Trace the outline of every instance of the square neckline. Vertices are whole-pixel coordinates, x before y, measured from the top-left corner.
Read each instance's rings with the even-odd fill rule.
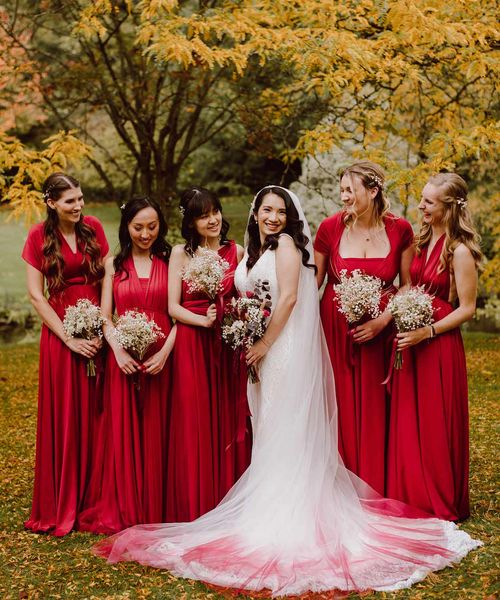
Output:
[[[387,237],[389,244],[389,251],[385,256],[381,257],[345,257],[341,255],[339,250],[342,237],[346,229],[345,223],[341,219],[341,224],[342,230],[338,239],[338,243],[336,248],[338,255],[343,261],[354,260],[385,260],[389,258],[394,249],[392,240],[387,230],[387,220],[385,216],[383,218],[384,227],[384,231]]]

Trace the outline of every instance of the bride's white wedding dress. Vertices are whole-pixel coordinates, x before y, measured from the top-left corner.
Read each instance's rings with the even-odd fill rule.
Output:
[[[451,523],[432,518],[408,518],[417,515],[408,506],[379,496],[342,465],[337,449],[335,392],[333,377],[320,323],[318,297],[313,269],[302,267],[297,302],[283,330],[261,362],[259,384],[249,385],[249,401],[253,419],[254,438],[251,463],[247,471],[215,509],[191,523],[139,525],[128,529],[100,543],[96,551],[111,562],[130,560],[168,570],[178,576],[246,590],[270,590],[273,595],[301,594],[307,591],[344,590],[393,590],[409,586],[425,577],[428,572],[445,567],[460,559],[480,544]],[[273,307],[279,298],[274,251],[267,249],[248,274],[245,257],[236,271],[235,280],[239,291],[253,290],[257,280],[269,280]],[[297,199],[292,195],[310,238],[310,233]]]

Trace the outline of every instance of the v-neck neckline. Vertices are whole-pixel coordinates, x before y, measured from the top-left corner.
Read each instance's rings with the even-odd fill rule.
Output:
[[[73,256],[77,255],[79,251],[78,244],[78,240],[75,231],[75,244],[76,248],[74,252],[73,249],[66,238],[62,231],[58,228],[57,229],[60,236],[66,244],[70,251]]]
[[[152,274],[154,259],[154,254],[151,258],[151,264],[148,276],[146,277],[140,277],[137,270],[134,259],[133,255],[130,256],[133,268],[136,276],[138,280],[145,279],[150,279]]]
[[[429,245],[427,245],[425,254],[424,259],[424,269],[426,269],[431,259],[432,259],[437,247],[440,245],[441,239],[447,234],[443,233],[437,240],[429,253]]]

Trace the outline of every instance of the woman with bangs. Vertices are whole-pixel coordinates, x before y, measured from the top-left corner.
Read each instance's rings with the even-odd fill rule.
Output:
[[[386,389],[383,384],[389,361],[389,343],[393,331],[389,324],[393,317],[384,310],[390,296],[396,292],[394,281],[399,275],[399,286],[409,282],[409,268],[413,253],[412,243],[413,235],[411,225],[404,219],[389,213],[389,203],[384,193],[385,177],[381,167],[369,161],[361,161],[353,164],[343,171],[340,178],[340,197],[344,206],[342,210],[321,222],[314,244],[318,286],[322,285],[326,274],[328,279],[321,303],[321,317],[335,377],[338,408],[339,436],[339,450],[346,466],[381,494],[385,493],[385,475],[388,411]],[[368,275],[379,277],[383,284],[383,293],[380,307],[382,314],[376,318],[365,320],[353,328],[349,326],[339,307],[333,286],[340,282],[340,273],[345,270],[349,273],[358,269]]]
[[[216,195],[203,187],[192,187],[182,194],[180,204],[182,219],[181,231],[186,243],[175,246],[172,251],[169,282],[169,312],[177,324],[177,335],[173,358],[173,385],[171,399],[171,412],[167,490],[167,522],[191,521],[210,510],[221,500],[247,467],[250,459],[250,437],[246,427],[248,410],[246,400],[246,367],[238,362],[228,345],[222,343],[220,327],[224,304],[235,295],[234,272],[243,255],[243,249],[233,241],[226,239],[229,225],[222,215],[222,207]],[[224,278],[223,287],[215,303],[202,292],[191,292],[182,277],[189,261],[200,253],[200,249],[210,249],[230,264]]]
[[[66,308],[75,304],[81,299],[89,299],[98,306],[100,301],[100,282],[104,274],[103,262],[109,248],[101,223],[95,217],[82,215],[84,201],[79,182],[71,176],[58,172],[47,177],[42,189],[47,211],[47,219],[31,228],[21,256],[26,262],[28,291],[32,304],[43,322],[40,341],[38,412],[35,476],[31,515],[24,526],[33,531],[62,536],[79,527],[78,522],[83,498],[88,484],[99,401],[95,377],[86,376],[87,359],[95,358],[99,369],[98,353],[102,345],[100,338],[89,340],[68,337],[64,332],[63,323]]]
[[[430,178],[424,188],[419,206],[422,216],[421,228],[416,240],[416,254],[410,268],[411,284],[421,286],[433,296],[434,324],[410,332],[398,334],[398,349],[403,351],[403,368],[393,372],[387,478],[387,495],[450,521],[464,520],[469,516],[468,475],[468,396],[465,354],[459,326],[473,317],[476,301],[478,272],[482,259],[478,236],[467,207],[467,184],[457,173],[440,173]]]

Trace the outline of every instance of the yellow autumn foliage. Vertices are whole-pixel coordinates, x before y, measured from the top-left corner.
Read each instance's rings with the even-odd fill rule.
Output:
[[[347,140],[357,153],[380,161],[390,174],[391,185],[405,204],[415,196],[428,172],[454,168],[468,161],[490,163],[498,152],[499,135],[494,106],[499,80],[497,13],[495,3],[459,0],[303,0],[294,3],[287,0],[220,0],[198,3],[158,0],[127,1],[95,0],[79,2],[72,32],[87,51],[103,49],[124,21],[134,37],[136,50],[164,77],[199,81],[200,90],[208,73],[233,83],[258,74],[260,68],[276,69],[276,77],[260,88],[233,114],[245,125],[249,141],[264,153],[278,152],[285,162],[327,152]],[[142,108],[135,114],[129,104],[125,109],[114,107],[109,112],[116,126],[125,137],[124,118],[134,128],[134,118],[142,118]],[[317,115],[298,124],[292,120],[296,107],[303,103],[318,108]],[[147,147],[158,157],[166,150],[152,143],[156,138],[148,132],[135,148]],[[188,124],[174,133],[176,145],[194,132]],[[283,139],[279,136],[289,121],[294,124],[294,134]],[[161,128],[164,139],[177,121],[177,116]],[[182,107],[183,114],[196,113],[195,102]],[[187,147],[171,159],[177,169],[177,157],[193,151]],[[106,56],[107,67],[114,78],[112,57]],[[144,123],[159,121],[155,112]],[[115,87],[126,86],[128,82],[117,80]],[[116,56],[117,61],[126,61],[128,56]],[[17,206],[30,207],[31,200]],[[141,135],[142,123],[134,129]],[[113,88],[106,87],[108,98]]]
[[[30,149],[23,145],[19,140],[0,131],[0,196],[3,202],[8,202],[12,208],[9,219],[23,217],[28,223],[41,218],[43,206],[43,198],[40,190],[44,180],[52,172],[65,170],[69,161],[76,161],[89,154],[90,148],[75,137],[73,132],[60,132],[44,140],[45,148],[41,150]]]

